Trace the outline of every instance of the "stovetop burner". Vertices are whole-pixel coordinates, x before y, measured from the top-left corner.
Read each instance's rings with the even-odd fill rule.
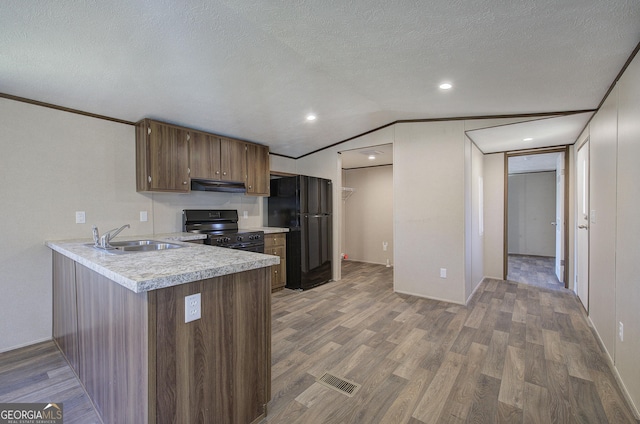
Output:
[[[183,230],[187,232],[206,234],[205,244],[236,249],[264,253],[264,232],[260,231],[242,230],[238,230],[238,215],[236,210],[183,210]]]

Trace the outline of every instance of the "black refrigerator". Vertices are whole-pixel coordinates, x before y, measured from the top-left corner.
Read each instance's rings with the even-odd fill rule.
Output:
[[[268,226],[289,228],[286,238],[286,263],[287,267],[286,288],[306,290],[332,280],[332,185],[330,180],[319,178],[299,175],[295,176],[272,179],[270,183],[270,196],[268,200]]]

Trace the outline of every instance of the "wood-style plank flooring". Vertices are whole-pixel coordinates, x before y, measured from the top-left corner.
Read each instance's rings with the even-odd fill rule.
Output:
[[[534,256],[528,255],[508,254],[508,267],[507,280],[550,289],[564,289],[565,285],[559,281],[555,273],[555,258],[551,257]]]
[[[397,294],[392,291],[392,268],[354,262],[344,262],[343,280],[303,292],[284,290],[273,295],[272,380],[272,399],[265,423],[410,423],[637,423],[623,397],[581,308],[575,296],[567,290],[553,290],[506,281],[488,279],[482,283],[469,305],[463,306]],[[0,354],[0,402],[64,402],[66,424],[99,422],[77,380],[52,342]],[[317,384],[314,380],[326,371],[363,385],[352,398]]]
[[[283,291],[273,295],[272,397],[266,421],[270,423],[576,423],[636,423],[608,366],[606,358],[595,337],[575,296],[566,289],[553,290],[501,280],[485,279],[467,307],[392,293],[392,268],[346,261],[343,268],[343,279],[305,292]],[[349,397],[316,383],[315,379],[325,371],[363,385],[356,395]]]
[[[75,375],[53,341],[48,341],[0,354],[0,403],[63,403],[64,424],[97,424],[101,423],[89,399]]]

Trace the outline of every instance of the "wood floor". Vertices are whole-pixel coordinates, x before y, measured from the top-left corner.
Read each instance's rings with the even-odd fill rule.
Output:
[[[552,290],[500,280],[485,280],[467,307],[392,293],[392,268],[348,261],[343,271],[343,280],[300,293],[287,290],[274,295],[273,318],[272,399],[267,419],[269,423],[563,423],[636,423],[608,367],[606,359],[588,324],[576,297],[567,290]],[[325,371],[363,385],[354,397],[348,397],[314,382]]]
[[[637,423],[625,402],[598,343],[575,296],[567,290],[554,290],[499,280],[485,280],[468,306],[462,306],[397,294],[392,292],[392,268],[346,261],[343,270],[343,280],[303,292],[284,290],[273,295],[272,380],[272,398],[265,423],[411,423]],[[97,420],[72,373],[52,343],[46,343],[0,354],[0,402],[64,402],[66,423],[93,423]],[[352,398],[314,381],[326,371],[363,385]]]
[[[551,257],[534,256],[528,255],[508,254],[508,270],[507,279],[512,281],[549,289],[564,289],[565,285],[559,281],[555,273],[555,258]]]
[[[11,351],[0,354],[0,403],[63,403],[64,424],[96,424],[101,423],[88,397],[68,364],[56,346],[51,340],[24,348]]]

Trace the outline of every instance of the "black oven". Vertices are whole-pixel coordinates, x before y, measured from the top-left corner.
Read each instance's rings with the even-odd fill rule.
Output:
[[[205,244],[253,252],[264,253],[264,231],[250,231],[238,229],[238,215],[237,210],[199,210],[183,210],[183,231],[188,232],[206,234]]]

